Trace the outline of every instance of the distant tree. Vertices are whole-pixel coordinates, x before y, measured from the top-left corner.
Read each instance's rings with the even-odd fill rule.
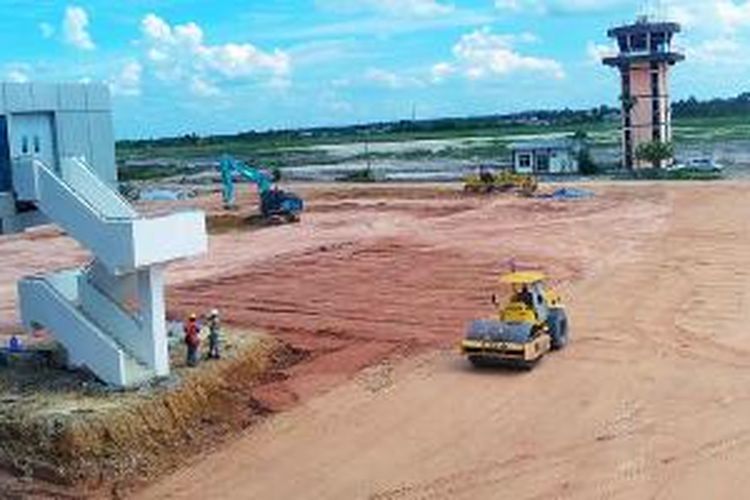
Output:
[[[584,147],[578,153],[577,157],[579,168],[580,173],[584,175],[596,175],[600,173],[600,169],[593,159],[588,148]]]
[[[644,143],[639,146],[636,151],[636,157],[638,160],[650,162],[653,166],[654,170],[660,168],[663,162],[674,157],[674,148],[672,142],[651,141],[653,142]]]
[[[588,143],[588,135],[585,130],[579,129],[570,137],[578,143],[577,146],[578,151],[576,155],[580,173],[584,175],[597,175],[600,171],[598,166],[594,161],[590,153],[590,149]]]
[[[585,141],[588,139],[588,135],[586,131],[581,129],[578,129],[573,133],[572,138],[578,141]]]

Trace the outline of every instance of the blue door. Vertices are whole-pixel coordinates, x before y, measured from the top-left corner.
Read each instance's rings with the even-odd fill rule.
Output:
[[[7,192],[12,190],[12,179],[11,168],[10,149],[8,139],[7,121],[5,116],[0,116],[0,192]]]

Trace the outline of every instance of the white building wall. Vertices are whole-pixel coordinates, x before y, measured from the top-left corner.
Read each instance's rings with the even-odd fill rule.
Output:
[[[51,84],[35,84],[31,84],[31,90],[33,105],[36,110],[44,110],[51,111],[58,108],[58,90],[56,86]]]
[[[565,151],[558,151],[552,159],[551,157],[550,172],[553,173],[577,173],[579,169],[577,160],[571,152]]]
[[[573,152],[564,150],[545,150],[517,150],[513,152],[514,171],[521,174],[531,174],[536,172],[537,154],[545,154],[549,156],[549,170],[547,173],[555,174],[574,173],[578,173],[579,169],[578,161]],[[522,166],[521,157],[527,154],[530,158],[530,164],[526,167]]]
[[[33,103],[31,89],[31,85],[27,84],[4,84],[4,90],[3,95],[5,103],[5,109],[6,113],[23,112],[32,112],[37,110]]]
[[[89,110],[88,115],[88,134],[90,146],[90,156],[88,163],[91,167],[100,177],[103,180],[112,187],[116,187],[117,181],[117,176],[116,161],[114,143],[114,133],[112,117],[110,111],[99,111]]]
[[[85,156],[88,164],[107,182],[113,184],[117,179],[113,129],[109,91],[105,85],[93,84],[28,84],[6,83],[2,85],[0,103],[0,115],[10,115],[8,122],[12,122],[12,115],[18,113],[52,113],[58,159],[68,156]],[[9,134],[14,140],[12,123],[9,123]]]
[[[34,123],[50,122],[53,129],[51,152],[45,150],[45,154],[39,156],[58,171],[65,157],[84,157],[91,169],[111,187],[116,187],[117,177],[114,134],[109,91],[104,84],[75,84],[5,83],[0,85],[0,115],[4,116],[8,125],[8,138],[14,153],[18,155],[23,136],[28,135],[31,142],[36,133],[33,129]],[[0,220],[0,227],[14,227],[14,224],[4,224]],[[46,116],[44,120],[35,118],[37,114]],[[18,126],[14,127],[14,117],[24,116],[15,120]],[[38,136],[46,136],[40,128]]]

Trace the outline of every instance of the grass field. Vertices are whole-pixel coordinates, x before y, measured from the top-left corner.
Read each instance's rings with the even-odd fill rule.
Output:
[[[302,167],[363,162],[413,161],[426,162],[443,160],[476,162],[508,160],[508,147],[511,142],[585,132],[594,150],[616,150],[620,140],[619,121],[593,121],[588,123],[565,124],[504,124],[499,126],[413,132],[384,131],[366,134],[357,132],[312,136],[291,132],[283,134],[248,134],[241,136],[201,138],[195,137],[182,141],[120,142],[116,150],[123,180],[147,180],[190,173],[197,164],[214,160],[225,152],[268,168]],[[727,143],[739,142],[750,141],[750,124],[741,116],[731,117],[678,119],[674,120],[674,140],[678,150],[698,147],[704,150]]]

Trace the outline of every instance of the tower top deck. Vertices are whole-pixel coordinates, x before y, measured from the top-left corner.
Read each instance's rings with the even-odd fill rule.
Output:
[[[644,16],[639,18],[633,23],[613,28],[608,31],[608,36],[617,40],[619,54],[603,59],[604,65],[619,67],[627,67],[632,64],[648,62],[655,63],[664,63],[673,65],[684,60],[684,55],[672,47],[672,41],[675,34],[681,32],[681,25],[675,22],[657,21],[652,20],[648,17]]]
[[[620,26],[608,30],[608,36],[611,38],[618,38],[623,36],[645,34],[656,34],[673,35],[681,32],[681,25],[675,22],[659,21],[653,21],[647,17],[640,17],[634,23]]]

